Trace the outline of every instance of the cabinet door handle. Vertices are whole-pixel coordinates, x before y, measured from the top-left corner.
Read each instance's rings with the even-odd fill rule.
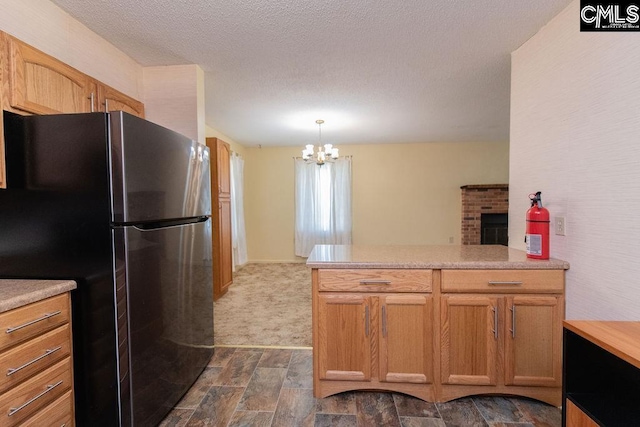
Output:
[[[13,332],[26,327],[32,325],[36,323],[50,318],[61,313],[61,311],[57,311],[52,313],[47,313],[41,317],[33,320],[31,321],[15,327],[11,327],[7,328],[6,333],[9,334]]]
[[[382,333],[383,337],[386,337],[387,335],[387,326],[386,305],[383,305],[382,308]]]
[[[360,283],[362,285],[391,285],[391,281],[387,280],[361,280]]]
[[[95,112],[94,102],[95,100],[95,96],[93,92],[90,95],[89,100],[90,98],[90,112]]]
[[[105,104],[105,112],[109,112],[108,100],[105,99],[104,106]]]
[[[55,384],[51,385],[47,385],[45,390],[32,398],[18,407],[12,407],[9,409],[8,416],[12,416],[26,407],[37,400],[45,395],[63,383],[62,379]]]
[[[365,336],[369,336],[370,323],[369,306],[365,306]]]
[[[494,338],[497,339],[498,337],[498,312],[496,308],[492,306],[492,308],[494,316],[494,328],[492,331],[494,334]]]
[[[44,354],[43,354],[24,364],[16,368],[8,368],[6,376],[10,376],[19,371],[29,366],[50,355],[63,348],[60,346],[57,347],[52,349],[49,349],[45,350]]]
[[[513,304],[510,308],[510,309],[512,313],[512,326],[511,330],[512,338],[515,338],[516,332],[516,306],[514,305]]]
[[[489,281],[488,284],[494,286],[518,286],[523,284],[523,282],[521,281]]]

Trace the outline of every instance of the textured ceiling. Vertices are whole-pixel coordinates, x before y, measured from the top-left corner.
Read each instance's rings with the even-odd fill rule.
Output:
[[[338,144],[508,140],[509,133],[510,54],[569,4],[570,0],[368,0],[220,0],[52,0],[58,5],[144,66],[197,63],[205,71],[206,103],[206,123],[245,146],[300,145],[304,142],[317,140],[316,119],[323,119],[322,140]]]

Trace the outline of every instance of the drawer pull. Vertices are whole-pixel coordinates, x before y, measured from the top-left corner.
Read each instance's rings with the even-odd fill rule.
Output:
[[[60,346],[57,347],[52,349],[47,349],[44,354],[43,354],[28,362],[16,368],[8,368],[6,376],[10,376],[19,371],[33,364],[63,348]]]
[[[516,286],[521,285],[524,283],[521,281],[489,281],[488,284],[494,286]]]
[[[41,321],[46,320],[56,315],[62,314],[61,313],[61,311],[57,311],[52,313],[48,313],[43,316],[39,318],[26,323],[15,327],[11,327],[6,330],[6,333],[9,334],[13,332],[26,327],[34,324]]]
[[[492,306],[492,310],[494,315],[494,328],[492,331],[494,334],[494,338],[497,339],[498,337],[498,312],[496,308]]]
[[[16,408],[10,408],[9,413],[8,411],[8,416],[12,416],[29,405],[45,395],[63,383],[62,380],[52,385],[47,385],[45,390],[32,398],[28,401]]]
[[[367,337],[369,336],[370,322],[369,305],[365,306],[365,336]]]
[[[361,280],[360,283],[362,285],[391,285],[391,281],[387,280]]]
[[[387,320],[386,305],[383,305],[382,308],[382,336],[385,337],[387,336]]]

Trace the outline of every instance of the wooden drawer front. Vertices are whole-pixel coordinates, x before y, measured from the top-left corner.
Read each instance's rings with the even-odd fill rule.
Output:
[[[442,292],[474,292],[517,293],[521,292],[532,293],[562,293],[564,289],[564,270],[442,270]]]
[[[4,350],[8,347],[12,346],[69,322],[69,294],[62,294],[60,295],[0,314],[0,350]]]
[[[73,411],[73,405],[72,392],[68,391],[65,395],[54,402],[20,425],[23,427],[38,427],[47,425],[48,426],[61,426],[72,427],[74,422]]]
[[[3,392],[27,379],[34,374],[47,368],[70,354],[70,328],[68,323],[58,328],[35,338],[0,354],[0,392]]]
[[[348,291],[371,292],[431,292],[432,288],[432,270],[426,270],[394,269],[320,269],[318,272],[320,291]]]
[[[8,427],[17,425],[27,418],[56,400],[71,388],[71,371],[70,358],[67,358],[45,371],[38,374],[32,378],[12,389],[8,392],[0,395],[0,425]]]

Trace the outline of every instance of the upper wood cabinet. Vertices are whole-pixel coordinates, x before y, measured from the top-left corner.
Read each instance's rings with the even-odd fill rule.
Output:
[[[24,115],[35,114],[54,114],[67,113],[106,112],[121,110],[139,117],[144,118],[144,104],[100,82],[68,65],[5,33],[0,32],[0,106],[5,110]],[[2,118],[0,115],[0,188],[6,187],[5,175],[4,138]]]
[[[96,88],[94,81],[88,76],[28,45],[14,38],[6,36],[5,52],[7,61],[6,68],[9,86],[8,102],[10,108],[34,114],[78,113],[91,111],[91,100]]]
[[[144,104],[108,86],[102,84],[98,84],[97,110],[106,112],[117,111],[123,111],[139,117],[144,118]]]

